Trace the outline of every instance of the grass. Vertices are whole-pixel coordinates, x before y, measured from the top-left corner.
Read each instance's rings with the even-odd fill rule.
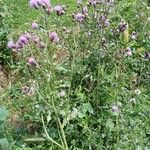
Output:
[[[8,17],[8,24],[10,24],[10,25],[14,30],[14,32],[25,30],[27,30],[27,29],[31,24],[34,20],[38,20],[39,18],[39,14],[40,16],[39,12],[30,8],[27,0],[12,0],[8,1],[6,0],[6,7],[7,5],[10,11],[10,15]],[[53,3],[53,5],[60,4],[69,4],[69,12],[72,12],[74,10],[75,6],[75,4],[76,4],[74,0],[64,0],[59,3],[59,0],[55,0]]]

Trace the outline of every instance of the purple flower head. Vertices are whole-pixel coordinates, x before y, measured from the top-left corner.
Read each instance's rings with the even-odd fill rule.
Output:
[[[84,16],[88,16],[88,8],[86,6],[82,8],[82,13]]]
[[[53,12],[53,8],[50,6],[48,6],[46,10],[47,15],[48,14],[51,14]]]
[[[59,38],[57,33],[55,32],[51,32],[49,35],[50,41],[54,43],[58,43],[59,42]]]
[[[38,44],[40,42],[40,38],[35,34],[32,34],[32,41],[36,44]]]
[[[112,112],[118,112],[118,107],[115,105],[113,105],[112,108]]]
[[[28,41],[29,39],[30,41],[31,37],[30,33],[25,33],[24,35]]]
[[[17,50],[23,48],[24,45],[23,44],[19,39],[16,43],[16,48]]]
[[[9,41],[7,45],[8,48],[13,49],[15,48],[15,45],[13,41]]]
[[[77,5],[81,5],[82,4],[82,0],[77,0]]]
[[[78,14],[74,14],[74,18],[77,22],[81,22],[80,23],[84,21],[85,17],[82,13],[76,13]]]
[[[88,13],[88,8],[86,6],[82,8],[82,13],[85,14],[83,13]]]
[[[50,1],[48,0],[41,0],[43,5],[50,6]]]
[[[58,16],[65,14],[64,13],[64,8],[62,6],[58,5],[59,6],[55,6],[54,9]]]
[[[128,56],[132,56],[132,53],[131,48],[127,48],[126,51],[126,55]]]
[[[32,25],[32,29],[38,29],[39,27],[39,25],[35,22],[33,22]]]
[[[96,6],[97,2],[97,0],[89,0],[89,4],[93,6]]]
[[[105,15],[101,15],[100,18],[101,24],[103,24],[103,26],[108,27],[110,24],[109,18],[108,20]]]
[[[21,44],[25,44],[25,45],[29,42],[26,36],[27,35],[23,35],[17,40],[23,43]]]
[[[100,18],[101,22],[103,22],[104,23],[106,19],[105,15],[101,15]]]
[[[28,57],[27,64],[27,65],[32,66],[38,66],[38,64],[34,57],[30,57],[29,59]]]
[[[40,42],[39,41],[38,46],[40,49],[44,49],[45,47],[45,43],[44,42]]]
[[[39,2],[37,2],[40,7],[41,5],[44,9],[50,6],[50,4],[49,0],[36,0]]]
[[[109,19],[106,19],[104,23],[104,24],[107,28],[110,24],[110,23]]]
[[[36,8],[40,8],[39,7],[38,1],[40,0],[31,0],[29,1],[30,7],[38,9]]]
[[[50,5],[50,0],[43,0],[43,2],[47,4],[49,7]]]
[[[127,56],[132,56],[132,51],[130,50],[128,51],[127,52]]]
[[[40,7],[41,5],[44,9],[45,8],[47,7],[51,5],[50,4],[49,0],[30,0],[29,3],[32,8],[36,8],[36,9]]]

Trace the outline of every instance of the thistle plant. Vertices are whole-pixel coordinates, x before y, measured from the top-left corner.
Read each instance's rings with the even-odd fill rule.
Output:
[[[54,5],[48,0],[29,0],[29,8],[39,12],[38,19],[30,21],[30,26],[27,31],[21,32],[20,36],[13,38],[10,34],[10,40],[6,46],[12,51],[13,60],[15,60],[17,71],[11,74],[18,72],[17,77],[19,81],[12,80],[11,83],[15,84],[18,89],[12,88],[10,91],[11,95],[11,99],[19,100],[18,105],[19,109],[28,106],[28,111],[22,112],[23,122],[30,121],[25,124],[27,131],[35,136],[40,136],[40,138],[25,138],[24,142],[31,141],[42,142],[38,145],[47,143],[46,148],[67,150],[72,149],[87,149],[91,150],[98,149],[127,149],[129,145],[135,150],[135,143],[130,140],[140,136],[145,140],[141,140],[137,141],[144,147],[148,141],[145,137],[147,132],[139,129],[140,124],[142,127],[142,120],[144,115],[148,109],[143,102],[147,100],[149,74],[148,70],[149,58],[149,52],[145,50],[148,46],[148,41],[139,42],[140,38],[145,39],[149,36],[146,33],[148,27],[147,23],[143,28],[142,33],[138,30],[136,26],[132,24],[137,20],[128,19],[124,13],[124,9],[130,8],[130,2],[128,7],[124,6],[120,7],[121,2],[117,0],[77,0],[76,8],[71,14],[69,11],[69,5]],[[141,16],[138,12],[140,1],[131,13],[142,19],[148,20],[148,14]],[[145,106],[145,111],[138,114],[141,105]],[[138,123],[130,119],[136,117],[136,115],[140,118]],[[64,23],[68,19],[72,20],[68,26]],[[138,25],[142,26],[144,22],[140,21]],[[135,131],[130,128],[135,126]],[[24,103],[19,102],[24,100]]]

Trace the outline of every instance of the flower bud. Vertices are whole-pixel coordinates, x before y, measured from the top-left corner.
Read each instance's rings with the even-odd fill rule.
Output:
[[[31,0],[29,1],[30,7],[38,9],[36,8],[39,8],[38,1],[39,0]]]
[[[54,9],[58,16],[65,14],[64,13],[64,8],[62,6],[58,5],[59,6],[55,6]]]
[[[47,6],[46,12],[47,14],[51,14],[53,11],[52,7],[50,5],[48,8]]]
[[[32,66],[38,66],[38,64],[36,60],[34,59],[36,58],[31,57],[29,59],[28,57],[27,64],[27,65]]]
[[[110,23],[109,19],[106,19],[104,23],[104,24],[107,28],[110,24]]]
[[[35,34],[32,34],[32,41],[36,44],[38,44],[40,42],[40,38]]]
[[[44,49],[45,47],[45,43],[44,42],[40,42],[39,41],[38,46],[40,49]]]
[[[86,18],[88,15],[88,8],[86,6],[82,8],[82,13]]]
[[[51,32],[49,35],[50,41],[54,43],[58,43],[59,42],[59,38],[57,33],[55,32]]]
[[[35,22],[33,22],[32,25],[32,29],[38,29],[39,27],[39,25]]]
[[[89,4],[93,6],[96,6],[97,2],[97,0],[89,0]]]
[[[78,14],[74,14],[74,19],[78,22],[80,23],[84,21],[85,17],[82,13],[76,13]]]
[[[28,41],[31,37],[30,33],[25,33],[24,36],[25,36]]]
[[[9,41],[7,45],[8,48],[13,49],[15,48],[15,45],[13,41]]]
[[[77,0],[77,5],[81,5],[82,4],[82,0]]]
[[[16,46],[15,47],[17,50],[23,48],[23,43],[22,42],[18,40],[16,43]]]

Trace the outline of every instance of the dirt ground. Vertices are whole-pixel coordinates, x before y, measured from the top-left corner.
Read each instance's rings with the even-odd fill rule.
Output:
[[[6,86],[7,80],[7,78],[4,72],[2,65],[0,65],[0,94]]]

